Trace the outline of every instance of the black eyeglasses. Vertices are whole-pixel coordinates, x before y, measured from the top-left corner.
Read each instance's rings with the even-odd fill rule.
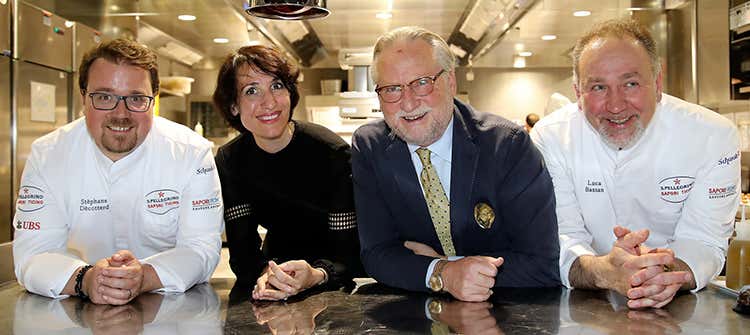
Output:
[[[135,95],[123,96],[106,93],[94,92],[88,94],[95,109],[102,110],[114,110],[120,101],[124,101],[126,108],[130,111],[139,113],[148,111],[154,99],[154,97],[143,95]]]
[[[398,102],[402,97],[405,86],[409,87],[416,96],[425,96],[430,94],[434,89],[434,83],[441,74],[445,72],[443,68],[435,75],[418,78],[410,82],[406,85],[390,85],[376,88],[375,91],[384,102],[391,103]]]

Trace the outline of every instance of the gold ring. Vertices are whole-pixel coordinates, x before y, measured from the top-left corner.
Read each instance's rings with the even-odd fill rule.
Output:
[[[670,272],[673,270],[667,265],[662,265],[663,271],[666,272]]]
[[[132,295],[132,290],[130,289],[128,289],[128,292],[129,294],[127,299],[131,299]]]

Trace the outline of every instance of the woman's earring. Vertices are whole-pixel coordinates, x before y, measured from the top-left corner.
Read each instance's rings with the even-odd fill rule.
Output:
[[[232,106],[231,111],[234,116],[238,116],[239,115],[239,111],[236,106]]]

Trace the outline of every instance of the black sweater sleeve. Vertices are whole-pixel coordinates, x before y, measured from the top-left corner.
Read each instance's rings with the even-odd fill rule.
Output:
[[[238,179],[240,177],[237,173],[238,168],[231,166],[231,160],[227,160],[227,153],[220,148],[215,159],[218,172],[220,178],[224,205],[224,217],[227,242],[230,255],[229,264],[237,279],[237,284],[252,286],[260,275],[268,261],[261,251],[261,238],[257,232],[258,222],[251,204],[242,194],[241,183]]]
[[[359,242],[354,205],[351,166],[351,153],[349,145],[345,145],[332,152],[330,157],[331,167],[331,185],[328,215],[328,251],[329,259],[320,259],[313,262],[313,266],[322,267],[329,273],[329,287],[336,288],[350,283],[352,278],[364,276],[364,272],[359,257]]]

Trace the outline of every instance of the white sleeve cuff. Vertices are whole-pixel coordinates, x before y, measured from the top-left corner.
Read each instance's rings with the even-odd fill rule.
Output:
[[[56,299],[67,298],[68,295],[61,294],[67,283],[74,274],[77,268],[87,264],[82,261],[63,254],[53,253],[43,253],[32,257],[28,262],[26,268],[23,272],[23,278],[18,278],[19,282],[30,292]]]
[[[569,276],[570,269],[575,260],[582,256],[588,255],[595,256],[596,254],[593,249],[589,246],[582,244],[577,244],[570,247],[566,250],[561,248],[561,252],[562,254],[559,261],[560,263],[560,278],[563,285],[568,288],[573,288],[570,283]]]
[[[673,241],[668,247],[674,251],[675,257],[683,261],[690,269],[694,278],[696,286],[691,292],[696,292],[705,287],[711,279],[719,274],[724,264],[724,254],[718,250],[699,241],[695,240],[687,240],[686,239]]]
[[[426,273],[425,280],[425,286],[430,289],[429,283],[429,279],[433,271],[435,266],[440,259],[433,259],[429,265]],[[464,258],[464,256],[450,256],[446,258],[449,261],[455,261]]]

